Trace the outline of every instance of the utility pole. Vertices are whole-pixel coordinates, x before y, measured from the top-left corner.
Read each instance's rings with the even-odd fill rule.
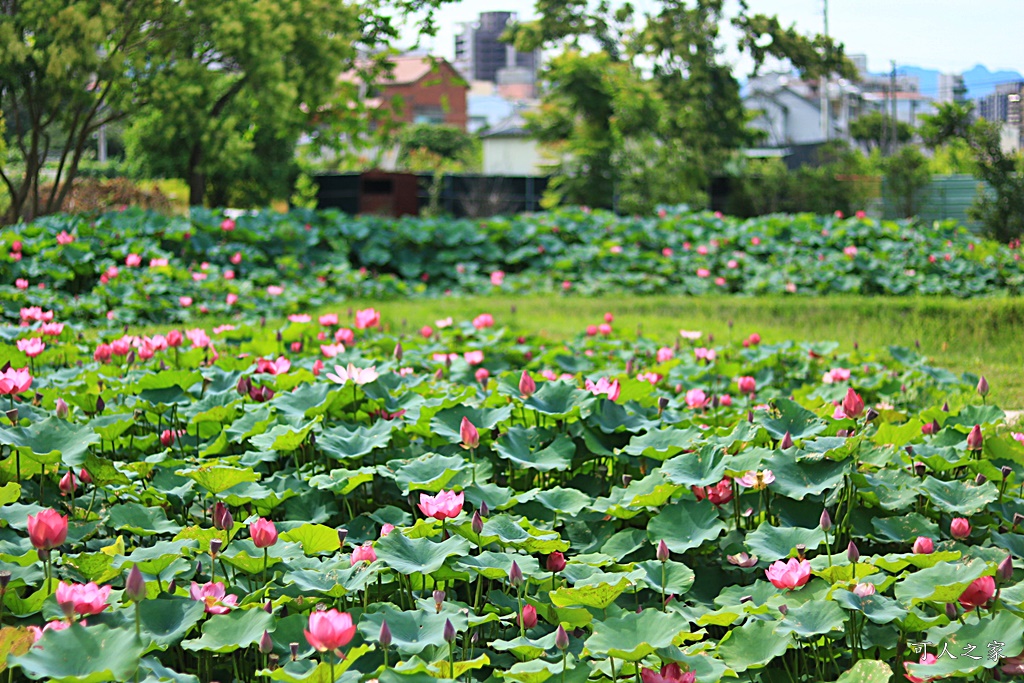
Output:
[[[891,154],[895,152],[898,144],[898,106],[896,76],[896,62],[891,60],[890,86],[891,98],[891,127],[892,143],[890,149]]]
[[[819,78],[821,122],[821,128],[824,141],[831,140],[830,103],[828,97],[828,77],[824,74]],[[823,0],[824,35],[827,39],[829,35],[828,8],[828,0]]]

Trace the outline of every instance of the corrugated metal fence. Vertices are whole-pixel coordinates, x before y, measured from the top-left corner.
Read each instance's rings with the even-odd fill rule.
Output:
[[[992,193],[988,187],[971,175],[944,175],[933,177],[932,181],[915,199],[916,215],[923,221],[930,221],[951,219],[975,229],[980,226],[968,216],[967,210],[973,204],[980,188],[984,188],[987,193]],[[883,216],[888,219],[901,217],[897,208],[897,202],[892,196],[887,183],[882,181]]]

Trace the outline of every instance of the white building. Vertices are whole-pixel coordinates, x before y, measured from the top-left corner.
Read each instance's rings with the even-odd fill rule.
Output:
[[[545,175],[545,161],[537,141],[530,137],[525,125],[525,120],[517,113],[481,135],[484,175],[507,176],[528,176]]]

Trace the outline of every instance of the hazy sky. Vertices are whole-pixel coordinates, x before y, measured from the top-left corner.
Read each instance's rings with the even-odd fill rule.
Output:
[[[844,43],[848,54],[867,54],[870,71],[887,71],[890,59],[899,63],[959,73],[981,63],[991,70],[1006,69],[1024,71],[1024,0],[828,0],[830,33]],[[437,55],[452,58],[456,22],[472,20],[482,11],[515,11],[523,18],[533,18],[533,0],[464,0],[444,8],[439,15],[440,30],[437,37],[424,43]],[[802,33],[820,32],[823,28],[823,0],[747,0],[752,11],[778,15],[784,25],[795,24]],[[633,0],[637,10],[656,8],[656,0]]]

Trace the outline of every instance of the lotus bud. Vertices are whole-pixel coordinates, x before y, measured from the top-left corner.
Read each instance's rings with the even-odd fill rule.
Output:
[[[569,646],[569,637],[563,626],[560,623],[556,630],[555,647],[562,651],[566,650]]]
[[[474,533],[479,536],[482,532],[483,528],[483,521],[480,512],[480,510],[476,510],[472,517],[471,523],[471,527]]]
[[[1000,470],[1004,480],[1008,478],[1012,472],[1012,468],[1006,465],[1003,465]]]
[[[658,401],[658,405],[659,415],[668,407],[669,401],[668,397],[659,397]]]
[[[951,521],[950,528],[950,535],[959,540],[963,540],[969,537],[971,532],[971,526],[969,522],[966,518],[955,518]]]
[[[392,634],[385,618],[382,622],[378,638],[379,643],[385,650],[392,644]]]
[[[5,593],[9,584],[12,575],[10,571],[5,570],[0,572],[0,594]]]
[[[852,431],[847,429],[841,429],[837,431],[837,437],[843,437],[843,438],[847,437],[852,436]]]
[[[632,475],[626,474],[622,474],[622,483],[624,489],[629,486],[633,479]]]
[[[1013,569],[1012,556],[1008,555],[998,564],[997,575],[1001,581],[1007,582],[1011,580],[1013,575]]]
[[[937,422],[938,421],[933,419],[931,423],[932,434],[939,433],[937,432],[941,429],[941,425]]]
[[[781,604],[778,609],[780,613],[785,617],[788,613],[788,606],[785,604]],[[749,596],[745,596],[748,597],[749,599]]]
[[[177,580],[173,579],[169,582],[167,590],[168,594],[173,595],[176,591],[176,581]]]
[[[481,501],[481,504],[479,509],[481,517],[485,517],[489,516],[489,509],[485,501]]]
[[[210,554],[215,557],[217,555],[218,555],[223,545],[223,541],[219,538],[215,538],[210,541]]]
[[[946,401],[941,408],[943,412],[950,412],[948,401]]]
[[[821,528],[825,531],[829,531],[832,527],[832,521],[827,509],[824,509],[820,517],[820,524]]]
[[[282,332],[278,329],[275,336],[278,343],[282,342],[283,338]]]
[[[456,632],[455,628],[449,619],[446,620],[443,630],[443,637],[446,643],[453,643],[456,638]]]
[[[474,449],[478,447],[480,442],[480,438],[478,430],[467,417],[463,417],[460,426],[460,436],[462,440],[462,447],[466,449]]]
[[[634,363],[632,357],[626,361],[625,371],[627,375],[632,376],[633,372]]]
[[[69,413],[69,407],[66,401],[62,398],[58,398],[56,401],[55,414],[60,419],[66,419]]]
[[[989,392],[990,388],[987,380],[983,375],[979,379],[977,386],[977,392],[983,397],[987,396]]]
[[[263,608],[263,610],[268,614],[273,614],[273,606],[272,601],[268,600],[264,603]]]
[[[299,642],[290,642],[289,647],[292,661],[297,661],[298,657],[299,647]]]
[[[250,394],[252,386],[251,381],[248,377],[243,376],[239,378],[239,379],[236,385],[236,390],[240,395],[245,396]]]
[[[59,602],[58,605],[64,614],[65,618],[68,622],[73,622],[75,615],[75,603],[72,601],[66,601],[62,602]]]
[[[987,481],[987,477],[982,473],[978,473],[976,476],[974,481],[976,485],[982,485]]]
[[[273,642],[269,633],[265,630],[259,641],[258,648],[260,653],[265,654],[269,654],[273,649]]]
[[[980,451],[983,446],[983,438],[980,425],[975,425],[971,430],[967,438],[967,446],[970,451]]]
[[[443,369],[442,368],[438,368],[434,374],[434,378],[435,380],[439,380],[443,379],[444,375]]]
[[[748,423],[753,423],[754,421],[754,415],[753,411],[748,411],[747,417]]]
[[[914,470],[916,475],[923,477],[926,473],[926,465],[921,462],[916,462],[913,464]]]
[[[806,545],[802,544],[797,544],[795,547],[798,557],[801,561],[805,559]]]
[[[946,603],[945,608],[945,613],[947,617],[950,621],[955,621],[958,617],[958,612],[955,603]]]
[[[337,530],[339,541],[339,546],[343,548],[348,534],[348,530],[343,527]]]
[[[228,507],[223,503],[218,501],[214,506],[213,517],[213,523],[215,528],[219,530],[228,530],[233,529],[233,517]]]
[[[847,391],[846,395],[843,400],[842,405],[843,410],[847,417],[856,418],[860,416],[864,409],[864,400],[850,387]]]
[[[393,355],[396,361],[401,362],[403,355],[403,349],[401,343],[397,342],[394,348]]]
[[[793,447],[794,443],[791,434],[787,431],[784,435],[780,443],[780,447],[783,451]]]
[[[879,417],[879,413],[873,408],[869,408],[866,412],[865,417],[867,422],[871,422]]]
[[[1014,528],[1024,523],[1024,514],[1019,512],[1015,512],[1012,519],[1012,524]]]
[[[438,614],[441,610],[445,599],[445,591],[437,589],[433,591],[433,598],[435,602],[436,611]]]
[[[667,562],[670,556],[670,552],[668,547],[664,540],[660,540],[657,547],[656,556],[659,562]]]
[[[546,570],[552,572],[559,572],[563,570],[567,564],[563,553],[559,551],[555,551],[549,555],[546,560]]]
[[[73,471],[69,470],[62,476],[59,482],[59,489],[63,495],[68,495],[73,494],[77,487]]]
[[[78,476],[79,480],[84,484],[91,485],[93,482],[92,478],[88,471],[84,467],[79,470]]]
[[[517,588],[524,583],[524,579],[523,574],[517,562],[513,560],[509,574],[509,580],[511,585]]]
[[[126,581],[124,594],[132,601],[137,603],[146,598],[146,584],[143,576],[137,565],[133,565],[129,573]]]
[[[536,609],[532,604],[525,604],[519,617],[520,625],[525,629],[532,629],[537,625],[538,619]]]
[[[19,417],[19,412],[17,408],[12,408],[6,411],[6,415],[8,419],[12,425],[17,425]]]
[[[874,584],[870,583],[857,583],[852,592],[862,598],[876,593],[876,588]]]
[[[536,385],[535,381],[526,370],[523,370],[520,378],[518,387],[520,393],[523,398],[530,398],[536,390]]]
[[[860,556],[859,550],[854,542],[850,541],[848,545],[847,556],[850,562],[855,564],[859,560]]]

